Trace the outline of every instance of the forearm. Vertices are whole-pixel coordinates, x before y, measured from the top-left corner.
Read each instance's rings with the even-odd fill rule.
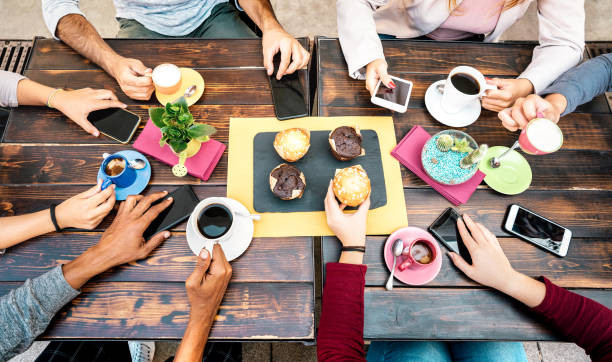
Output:
[[[45,106],[50,97],[56,89],[41,84],[33,81],[29,79],[24,79],[19,82],[17,89],[17,94],[19,105]],[[51,106],[53,103],[51,98],[51,100]]]
[[[113,77],[117,77],[113,73],[113,65],[120,57],[100,36],[93,26],[82,16],[77,14],[70,14],[61,18],[57,26],[56,34],[60,39],[82,55],[97,64]]]
[[[565,114],[565,111],[567,107],[567,100],[564,95],[558,93],[554,93],[546,96],[545,99],[555,108],[559,115]]]
[[[63,266],[63,273],[66,281],[75,289],[79,289],[88,281],[95,276],[104,272],[119,264],[116,260],[120,260],[102,249],[101,251],[100,248],[97,244],[89,249],[72,261],[64,265]]]
[[[202,361],[203,354],[208,337],[212,324],[212,318],[208,317],[203,323],[201,319],[190,316],[190,318],[182,340],[175,357],[175,361],[180,362],[190,362],[188,361],[198,362]]]
[[[0,235],[0,249],[4,249],[40,235],[54,231],[55,229],[50,216],[50,210],[46,209],[38,212],[24,215],[0,218],[0,230],[4,230]]]
[[[53,317],[64,305],[77,296],[79,292],[67,284],[62,274],[61,267],[58,267],[32,280],[27,280],[23,285],[0,298],[0,360],[6,360],[28,348],[37,336],[45,330]]]
[[[275,16],[274,12],[269,0],[240,0],[240,6],[242,7],[249,17],[263,32],[272,29],[282,28]]]
[[[533,308],[541,304],[546,294],[546,288],[545,284],[537,280],[515,271],[514,270],[512,275],[505,279],[506,283],[495,289],[497,289],[531,308]]]

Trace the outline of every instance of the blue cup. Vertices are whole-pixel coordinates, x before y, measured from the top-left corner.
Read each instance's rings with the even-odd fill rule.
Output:
[[[102,189],[104,189],[112,183],[121,188],[125,188],[131,186],[135,182],[137,175],[135,170],[129,166],[129,162],[125,157],[121,155],[116,153],[107,157],[102,163],[100,167],[101,172],[104,176],[105,179],[103,180]],[[106,172],[106,167],[109,162],[114,159],[123,159],[125,166],[123,170],[120,174],[113,176],[108,175]]]

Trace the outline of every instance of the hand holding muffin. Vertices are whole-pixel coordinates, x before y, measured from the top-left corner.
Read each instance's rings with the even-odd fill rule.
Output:
[[[355,165],[340,170],[336,170],[336,174],[332,182],[333,191],[336,197],[342,204],[354,207],[360,205],[369,197],[371,190],[371,185],[370,180],[366,172],[361,165]]]

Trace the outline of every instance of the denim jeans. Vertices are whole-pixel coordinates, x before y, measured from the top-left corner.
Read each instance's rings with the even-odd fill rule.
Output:
[[[372,342],[367,355],[367,362],[449,362],[454,361],[459,362],[527,362],[526,355],[522,343],[518,342],[434,342],[409,341],[405,342]]]

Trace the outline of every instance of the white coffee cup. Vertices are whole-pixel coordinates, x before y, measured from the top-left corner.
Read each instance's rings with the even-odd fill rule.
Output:
[[[444,84],[445,85],[440,84],[437,89],[442,95],[441,106],[446,113],[456,113],[460,111],[469,104],[484,95],[487,90],[497,89],[497,87],[493,85],[487,84],[484,75],[474,68],[467,66],[458,66],[451,71]],[[478,90],[476,92],[466,93],[456,88],[451,79],[454,75],[462,74],[474,80],[478,86]]]
[[[210,197],[199,202],[192,212],[189,221],[193,230],[206,241],[217,243],[228,240],[232,237],[236,224],[236,210],[232,206],[228,199],[221,197]],[[204,235],[199,229],[198,224],[201,213],[208,207],[215,204],[223,206],[229,211],[232,221],[228,230],[218,238],[210,238]]]

